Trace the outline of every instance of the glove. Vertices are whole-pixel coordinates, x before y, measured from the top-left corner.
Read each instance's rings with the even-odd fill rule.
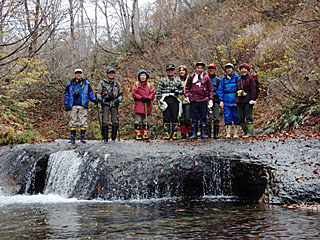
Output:
[[[118,99],[115,100],[116,104],[120,104],[121,100],[120,102],[120,99],[116,98]]]
[[[223,110],[224,106],[224,103],[222,102],[220,102],[220,106]]]
[[[256,104],[256,101],[255,100],[251,100],[250,99],[249,104],[252,105]]]
[[[65,106],[65,111],[70,111],[71,110],[67,104]]]
[[[209,100],[208,108],[212,108],[213,106],[213,101],[211,100]]]
[[[146,102],[146,98],[143,97],[142,96],[140,100],[144,103]]]
[[[145,101],[143,102],[147,103],[151,102],[151,99],[147,97],[148,98],[144,98]]]
[[[188,103],[190,103],[189,97],[185,97],[185,101]]]

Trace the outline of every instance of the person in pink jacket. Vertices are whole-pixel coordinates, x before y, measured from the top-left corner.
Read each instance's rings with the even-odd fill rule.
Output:
[[[148,117],[152,111],[152,102],[155,97],[155,92],[154,88],[148,81],[149,77],[150,77],[147,71],[141,68],[138,73],[138,81],[134,84],[133,88],[132,93],[135,103],[134,107],[135,117],[135,130],[136,140],[148,139],[148,133],[149,129],[148,122]]]

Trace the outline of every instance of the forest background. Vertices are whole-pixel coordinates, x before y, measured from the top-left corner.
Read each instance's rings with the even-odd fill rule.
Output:
[[[10,0],[0,0],[0,145],[6,144],[45,141],[60,138],[68,138],[68,114],[64,110],[63,98],[66,84],[73,76],[73,70],[79,67],[83,69],[85,77],[90,81],[94,89],[105,74],[106,69],[111,66],[117,69],[117,76],[121,83],[124,93],[124,99],[120,106],[120,115],[121,137],[126,139],[134,137],[133,125],[134,121],[132,90],[139,69],[144,67],[151,75],[151,82],[156,86],[164,72],[164,66],[168,63],[188,65],[190,75],[197,61],[208,63],[213,62],[217,64],[220,78],[224,73],[223,69],[224,63],[231,62],[237,67],[244,61],[252,65],[252,73],[257,74],[261,85],[261,93],[255,111],[255,125],[259,134],[284,134],[289,136],[304,135],[320,136],[320,0],[238,0],[149,0],[148,2],[136,0],[26,0],[22,1]],[[89,110],[89,120],[88,137],[92,139],[100,139],[99,123],[96,105],[91,102]],[[154,110],[150,122],[153,137],[158,137],[162,129],[162,115],[154,101]]]

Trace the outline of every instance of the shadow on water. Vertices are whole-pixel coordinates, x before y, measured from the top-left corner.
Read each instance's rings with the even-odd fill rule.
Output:
[[[289,238],[296,239],[316,239],[320,233],[319,227],[320,222],[319,213],[286,210],[278,206],[260,205],[248,205],[241,200],[230,197],[217,197],[211,196],[196,200],[168,199],[120,201],[109,202],[105,201],[81,201],[74,199],[55,198],[55,196],[36,195],[38,196],[21,196],[21,200],[11,200],[11,204],[0,205],[0,231],[1,239],[209,239],[241,239],[262,238],[271,239],[280,238],[285,239]]]

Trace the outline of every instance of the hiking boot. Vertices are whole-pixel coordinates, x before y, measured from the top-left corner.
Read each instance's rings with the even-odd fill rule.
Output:
[[[112,126],[112,141],[115,141],[117,136],[118,126]]]
[[[71,131],[70,129],[71,138],[69,142],[67,143],[75,144],[76,132],[76,130],[72,129]]]
[[[219,125],[214,125],[214,137],[212,138],[216,139],[219,139]]]
[[[86,143],[86,141],[84,139],[86,131],[86,128],[81,128],[81,143]]]
[[[233,138],[239,138],[238,131],[239,133],[240,126],[238,125],[234,125],[234,133]]]
[[[191,126],[188,126],[187,128],[187,132],[189,137],[192,136],[192,131],[193,131]]]
[[[102,126],[102,138],[104,142],[108,142],[108,125],[104,126]]]
[[[164,126],[164,138],[165,140],[169,140],[170,138],[170,123],[165,123]]]
[[[231,138],[231,127],[233,126],[229,125],[226,125],[226,138]]]
[[[193,123],[192,126],[192,137],[191,135],[190,140],[196,140],[197,138],[198,128],[198,124],[197,123]]]

